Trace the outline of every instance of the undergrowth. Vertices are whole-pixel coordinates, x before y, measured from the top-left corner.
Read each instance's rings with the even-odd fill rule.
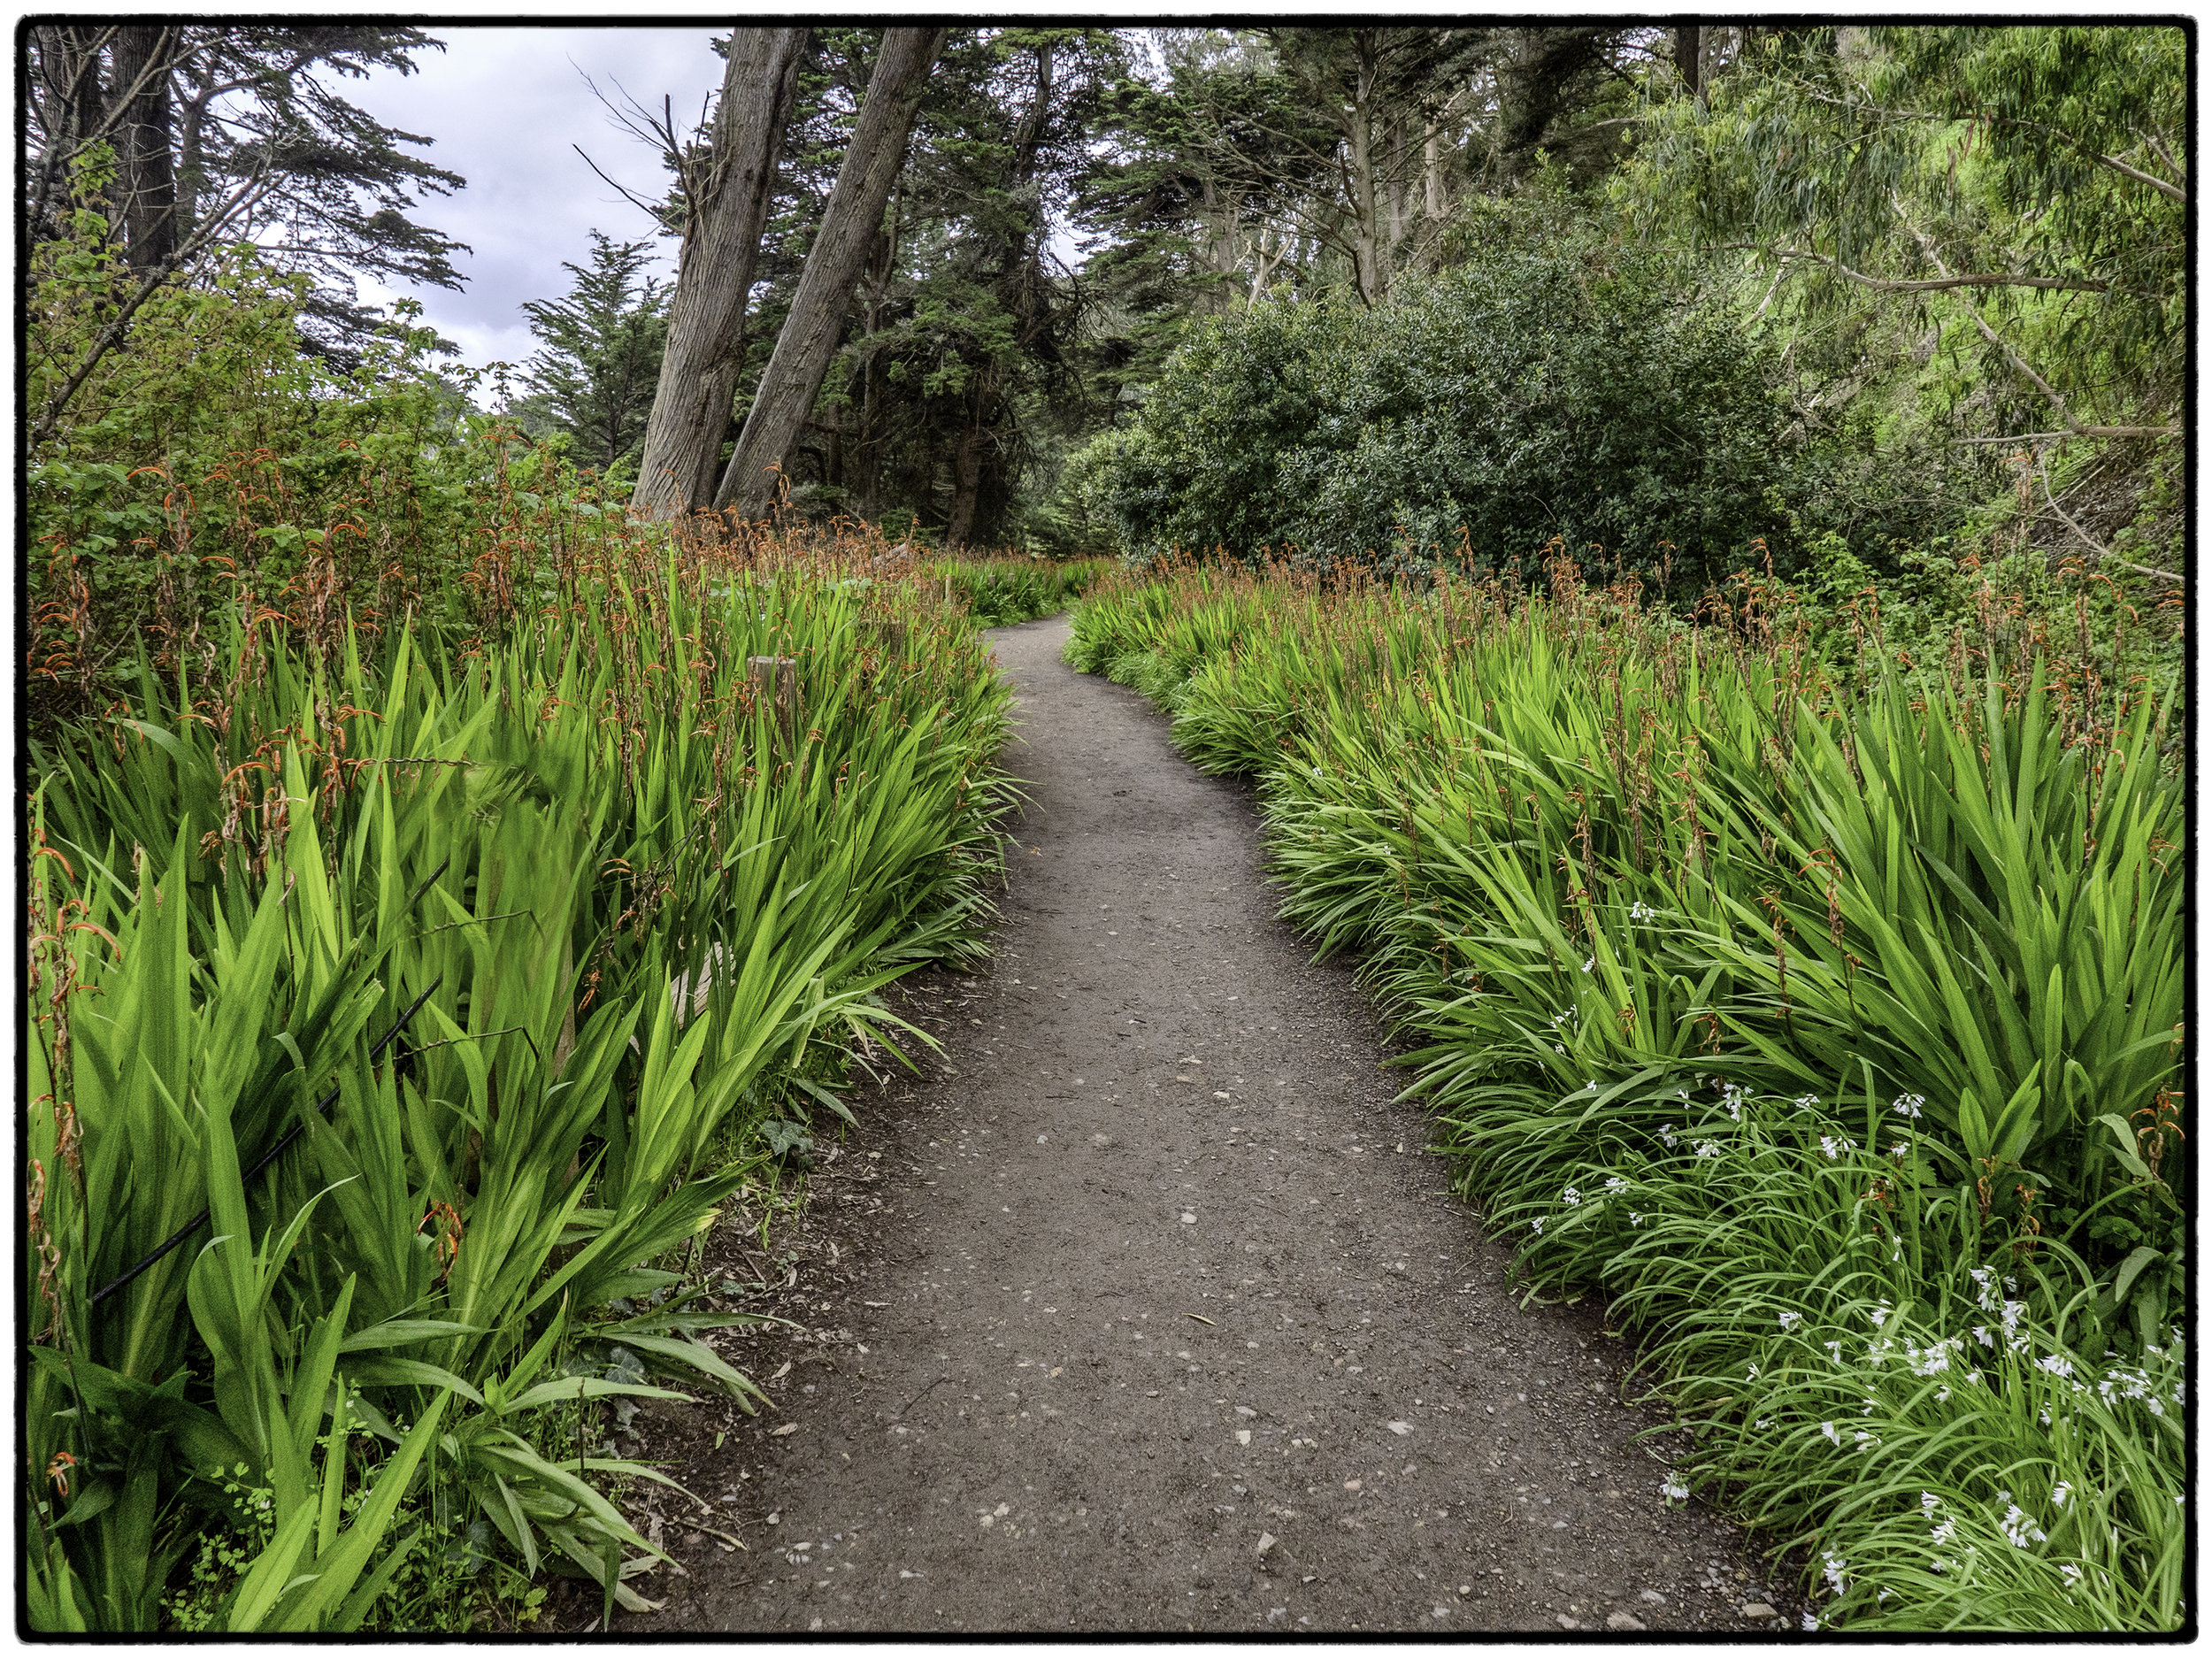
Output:
[[[2183,1315],[2188,1179],[2181,1094],[2184,795],[2160,761],[2170,712],[2059,639],[1984,634],[1916,670],[1870,639],[1839,677],[1781,588],[1744,577],[1686,620],[1587,587],[1557,557],[1547,595],[1448,580],[1419,591],[1279,570],[1268,579],[1187,565],[1109,579],[1079,606],[1068,656],[1173,710],[1177,744],[1203,769],[1259,778],[1286,916],[1325,949],[1350,946],[1414,1045],[1406,1060],[1464,1191],[1509,1240],[1532,1292],[1597,1286],[1647,1337],[1645,1363],[1694,1434],[1696,1451],[1662,1483],[1670,1499],[1702,1492],[1805,1560],[1819,1623],[1859,1630],[2171,1631],[2186,1618]]]

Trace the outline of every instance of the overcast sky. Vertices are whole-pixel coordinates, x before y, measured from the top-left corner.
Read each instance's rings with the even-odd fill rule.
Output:
[[[652,236],[652,221],[594,173],[573,148],[580,145],[604,172],[646,200],[657,198],[667,184],[657,152],[619,130],[584,81],[586,73],[611,98],[625,92],[657,112],[664,96],[672,98],[680,131],[687,131],[719,83],[722,64],[709,44],[714,30],[703,23],[675,27],[592,28],[434,26],[429,30],[448,50],[421,53],[411,76],[380,71],[342,88],[341,94],[383,123],[435,141],[419,154],[467,180],[467,187],[449,196],[426,196],[416,217],[471,246],[453,262],[468,281],[461,293],[430,288],[419,292],[429,323],[458,344],[467,363],[524,362],[537,346],[518,309],[524,300],[559,296],[572,280],[562,262],[584,263],[595,227],[622,241]],[[364,282],[364,297],[382,303],[391,292]]]

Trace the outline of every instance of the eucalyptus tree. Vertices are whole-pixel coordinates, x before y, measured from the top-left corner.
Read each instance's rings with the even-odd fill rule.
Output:
[[[1772,276],[1771,289],[1795,283],[1830,304],[1854,294],[1924,311],[1939,303],[1978,342],[1992,379],[2012,387],[2011,412],[2085,438],[2177,436],[2187,289],[2186,37],[2178,27],[1916,26],[1788,30],[1762,38],[1727,79],[1709,87],[1710,110],[1678,102],[1649,111],[1633,192],[1654,229],[1679,225],[1703,246],[1744,252]]]
[[[2180,452],[2188,319],[2187,38],[2178,26],[2141,25],[1838,27],[1761,31],[1744,42],[1727,74],[1707,81],[1705,107],[1681,97],[1650,106],[1624,193],[1648,231],[1742,263],[1761,314],[1779,323],[1805,386],[1798,407],[1807,426],[1876,430],[1890,456],[1916,439],[1949,454],[1939,471],[1974,475],[1963,492],[1990,499],[1984,546],[2019,551],[2033,538],[2049,565],[2085,553],[2172,594],[2184,581]]]

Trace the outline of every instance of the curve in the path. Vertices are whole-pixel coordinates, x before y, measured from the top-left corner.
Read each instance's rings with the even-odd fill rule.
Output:
[[[1771,1627],[1743,1540],[1711,1513],[1663,1504],[1664,1463],[1632,1438],[1655,1420],[1621,1401],[1623,1350],[1585,1310],[1521,1308],[1505,1284],[1506,1256],[1448,1191],[1417,1108],[1395,1105],[1377,1018],[1342,967],[1317,964],[1274,917],[1256,812],[1245,789],[1200,775],[1173,753],[1163,719],[1133,694],[1063,665],[1064,619],[996,632],[1024,722],[1010,763],[1028,788],[994,967],[953,1033],[927,1142],[883,1183],[889,1210],[910,1216],[869,1269],[850,1354],[813,1371],[813,1392],[744,1435],[749,1506],[778,1525],[747,1530],[750,1554],[708,1553],[650,1628],[770,1632],[1477,1632]]]

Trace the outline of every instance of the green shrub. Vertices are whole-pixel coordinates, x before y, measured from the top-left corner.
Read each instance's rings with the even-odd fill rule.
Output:
[[[1549,241],[1502,239],[1444,277],[1404,282],[1371,311],[1340,302],[1268,303],[1194,326],[1133,423],[1108,435],[1080,465],[1093,507],[1113,523],[1130,552],[1153,557],[1172,549],[1297,549],[1306,557],[1412,569],[1438,559],[1501,570],[1532,569],[1555,538],[1585,562],[1601,557],[1656,575],[1670,560],[1645,553],[1671,543],[1671,580],[1701,587],[1781,524],[1768,495],[1787,477],[1778,439],[1786,415],[1770,361],[1725,303],[1682,294],[1655,258],[1584,234]]]

